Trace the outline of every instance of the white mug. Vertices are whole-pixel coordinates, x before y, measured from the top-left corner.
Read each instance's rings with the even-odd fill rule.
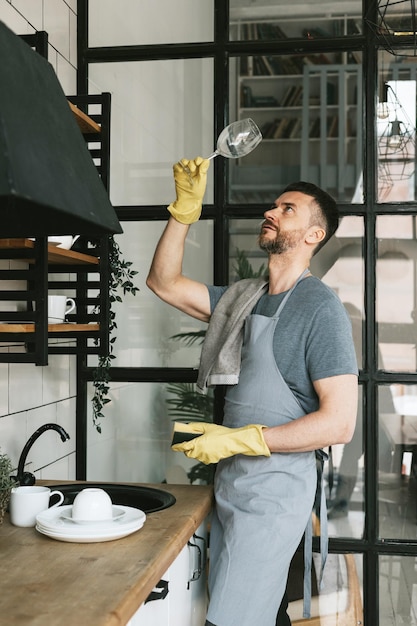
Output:
[[[59,500],[51,508],[59,506],[64,500],[64,495],[59,491],[51,491],[50,487],[40,486],[21,486],[12,488],[9,507],[10,513],[10,520],[13,525],[23,527],[30,527],[36,525],[36,516],[49,508],[49,502],[52,495],[59,495]]]
[[[74,300],[72,298],[68,298],[64,295],[52,295],[48,297],[48,324],[54,324],[63,323],[65,320],[66,315],[67,315],[74,310],[76,305]]]
[[[72,508],[72,518],[77,521],[83,522],[104,521],[112,519],[112,500],[105,490],[97,488],[85,488],[78,493],[74,500]]]
[[[49,236],[48,238],[48,242],[57,245],[57,247],[64,249],[69,250],[79,237],[79,235],[74,236],[70,235],[66,236]]]
[[[74,244],[81,235],[72,236],[71,234],[66,236],[48,236],[48,243],[56,246],[63,249],[69,250]],[[30,240],[35,241],[35,238],[29,238]]]

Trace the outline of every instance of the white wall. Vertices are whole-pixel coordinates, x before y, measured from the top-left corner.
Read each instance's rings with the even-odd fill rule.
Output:
[[[64,427],[72,438],[63,444],[58,434],[50,429],[36,441],[28,458],[27,470],[35,474],[37,478],[75,479],[75,395],[76,391],[75,358],[65,355],[52,355],[47,367],[38,367],[32,364],[0,364],[0,452],[9,454],[16,465],[21,451],[29,436],[41,425],[48,422],[54,422]],[[0,0],[0,19],[16,34],[30,34],[40,30],[47,30],[49,39],[48,59],[56,72],[65,93],[71,95],[76,93],[76,0]]]

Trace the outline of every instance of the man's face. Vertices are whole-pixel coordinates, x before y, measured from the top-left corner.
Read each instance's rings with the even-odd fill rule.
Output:
[[[260,248],[271,254],[281,254],[297,247],[304,239],[307,232],[311,225],[313,202],[313,198],[301,192],[295,191],[291,191],[283,194],[277,199],[272,207],[264,213],[265,220],[262,225],[258,240]]]

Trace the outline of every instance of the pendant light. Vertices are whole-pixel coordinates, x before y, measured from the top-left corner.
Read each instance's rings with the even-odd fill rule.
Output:
[[[416,131],[390,83],[385,83],[383,91],[383,102],[379,103],[377,108],[378,126],[378,178],[384,187],[388,189],[392,187],[393,182],[411,178],[415,170],[415,141]]]
[[[368,25],[379,39],[379,45],[384,48],[393,55],[415,57],[417,56],[417,29],[416,6],[415,0],[376,0],[371,6],[365,18]],[[401,49],[397,48],[400,43]]]

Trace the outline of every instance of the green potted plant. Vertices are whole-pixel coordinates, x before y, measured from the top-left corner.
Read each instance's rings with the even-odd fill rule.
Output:
[[[10,475],[14,470],[10,457],[6,454],[0,454],[0,526],[3,522],[3,519],[10,500],[11,489],[18,484],[15,478]]]

